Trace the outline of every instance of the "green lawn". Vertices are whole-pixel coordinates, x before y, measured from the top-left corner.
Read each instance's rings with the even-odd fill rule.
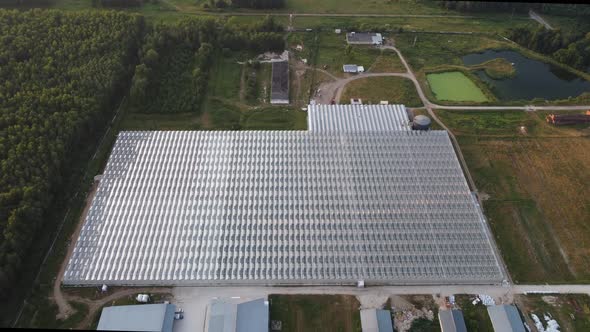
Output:
[[[461,72],[456,71],[452,72],[433,73],[427,75],[427,80],[434,94],[438,100],[453,101],[463,101],[484,102],[489,100],[484,94],[477,86],[477,85]]]
[[[281,331],[290,332],[326,332],[333,331],[344,332],[361,331],[360,312],[360,304],[355,296],[345,295],[280,295],[272,294],[269,296],[270,306],[270,321],[276,320],[281,321],[282,325]]]
[[[340,103],[346,104],[350,103],[350,99],[355,98],[361,98],[364,104],[378,104],[381,100],[386,100],[393,104],[403,104],[410,107],[422,106],[421,101],[416,91],[414,84],[410,80],[399,77],[370,77],[356,80],[351,82],[345,87],[341,98]]]
[[[587,240],[590,236],[586,221],[590,219],[590,188],[579,183],[590,183],[590,140],[587,135],[590,130],[586,129],[549,126],[544,120],[544,114],[520,112],[483,112],[437,111],[437,115],[456,135],[469,168],[480,193],[484,198],[484,211],[492,229],[496,241],[513,280],[518,283],[533,282],[554,283],[575,282],[590,283],[590,272],[587,268],[590,264],[590,244]]]
[[[469,331],[488,332],[494,332],[491,320],[489,317],[486,306],[480,303],[473,305],[472,302],[475,298],[475,296],[462,294],[455,296],[456,304],[461,308],[464,318],[467,330]]]

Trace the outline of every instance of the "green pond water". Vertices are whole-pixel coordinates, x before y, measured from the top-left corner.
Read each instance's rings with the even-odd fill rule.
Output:
[[[448,72],[428,74],[427,76],[427,80],[432,91],[438,100],[455,101],[463,101],[484,102],[488,100],[484,93],[477,86],[474,82],[462,73],[458,71]]]

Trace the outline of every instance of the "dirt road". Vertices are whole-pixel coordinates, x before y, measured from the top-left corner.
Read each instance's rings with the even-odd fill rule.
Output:
[[[550,30],[554,30],[552,26],[539,15],[535,12],[532,10],[530,10],[529,13],[529,17],[534,20],[545,26],[546,29]]]

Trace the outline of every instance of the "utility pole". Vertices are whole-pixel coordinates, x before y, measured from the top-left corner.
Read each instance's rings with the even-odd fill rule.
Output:
[[[412,47],[416,46],[415,45],[417,40],[417,36],[416,34]]]

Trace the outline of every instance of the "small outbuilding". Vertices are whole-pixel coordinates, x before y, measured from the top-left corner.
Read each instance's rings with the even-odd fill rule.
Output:
[[[346,34],[347,44],[366,45],[383,45],[383,36],[379,33],[361,33],[351,32]]]
[[[496,305],[492,306],[488,306],[487,309],[490,318],[495,332],[525,332],[524,324],[521,318],[517,308],[513,305]]]
[[[362,331],[365,332],[393,332],[393,326],[390,311],[381,309],[364,309],[360,311]]]
[[[344,73],[363,73],[364,71],[364,66],[358,66],[354,64],[345,64],[347,65],[343,65],[343,69]]]
[[[98,325],[96,330],[117,331],[134,331],[157,332],[172,332],[176,307],[174,304],[145,304],[141,305],[130,305],[106,307],[102,311]]]
[[[439,311],[439,321],[441,329],[441,332],[467,332],[467,330],[462,312],[461,310],[457,310],[453,309],[454,310],[443,310]]]

